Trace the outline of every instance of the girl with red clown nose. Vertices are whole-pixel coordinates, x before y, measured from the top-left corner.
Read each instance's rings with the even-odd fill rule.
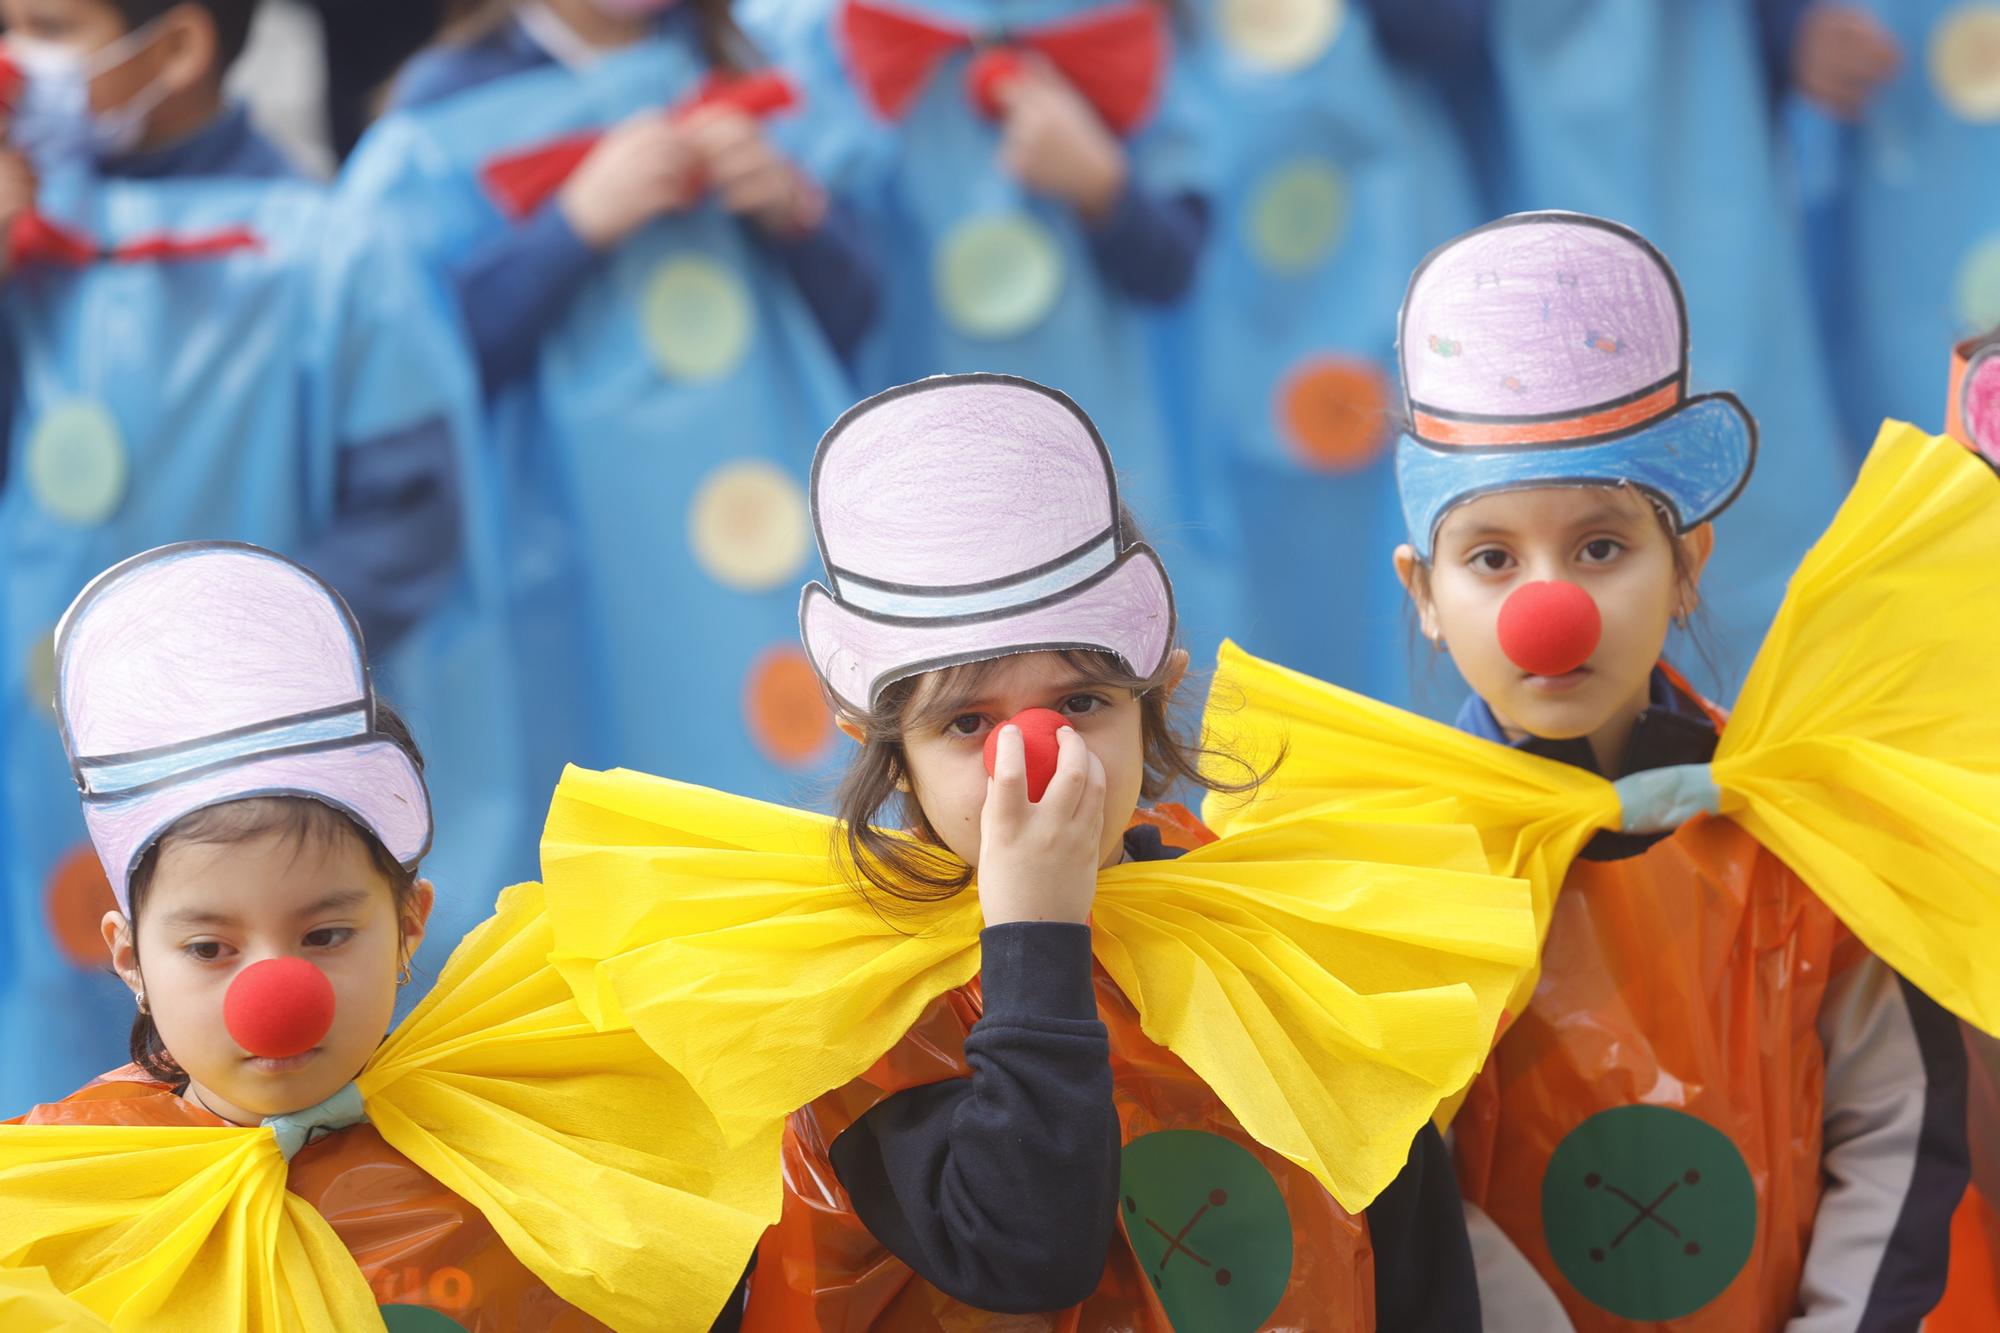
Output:
[[[549,962],[550,926],[539,885],[517,885],[452,954],[433,990],[393,1032],[389,1022],[436,897],[418,869],[433,833],[420,753],[400,719],[374,695],[360,635],[344,602],[311,572],[265,549],[234,543],[184,543],[135,556],[98,576],[75,601],[58,629],[56,705],[86,823],[117,900],[102,922],[109,963],[133,993],[132,1063],[0,1127],[0,1324],[22,1328],[21,1300],[74,1305],[60,1326],[305,1333],[455,1328],[471,1333],[534,1333],[583,1328],[698,1330],[736,1324],[723,1299],[743,1271],[730,1243],[753,1244],[761,1223],[702,1204],[707,1250],[675,1255],[650,1244],[653,1227],[689,1223],[680,1178],[647,1146],[657,1119],[705,1123],[698,1101],[629,1029],[594,1030]],[[720,1292],[710,1309],[694,1309],[684,1293],[710,1285]]]
[[[1945,1004],[1987,1030],[2000,1026],[2000,995],[1977,945],[2000,925],[1999,725],[1973,685],[2000,640],[1990,570],[2000,548],[1995,477],[1956,445],[1890,422],[1836,525],[1809,555],[1729,719],[1662,660],[1670,630],[1697,609],[1718,515],[1750,480],[1756,430],[1732,395],[1690,393],[1683,293],[1663,255],[1628,227],[1581,214],[1509,216],[1436,250],[1411,278],[1399,336],[1407,412],[1397,471],[1410,540],[1394,556],[1424,633],[1474,690],[1453,731],[1226,650],[1217,688],[1246,700],[1216,734],[1254,758],[1285,745],[1289,758],[1253,804],[1210,801],[1208,823],[1239,833],[1292,808],[1333,805],[1473,822],[1498,869],[1530,878],[1545,927],[1539,980],[1510,1002],[1511,1024],[1451,1121],[1488,1328],[1758,1333],[1825,1328],[1914,1328],[1943,1292],[1949,1223],[1965,1185],[1965,1054]]]
[[[1448,1159],[1430,1118],[1447,1091],[1476,1066],[1532,947],[1524,884],[1464,871],[1484,861],[1467,832],[1300,813],[1242,840],[1215,839],[1183,810],[1145,806],[1203,761],[1174,718],[1188,656],[1175,645],[1175,600],[1159,557],[1138,538],[1096,426],[1066,395],[1015,377],[976,373],[929,379],[864,400],[822,437],[813,468],[813,513],[827,577],[803,590],[801,635],[856,750],[833,820],[630,773],[568,773],[547,824],[543,863],[563,959],[579,995],[603,1022],[631,1021],[719,1113],[734,1150],[720,1167],[784,1181],[783,1199],[752,1274],[745,1330],[1047,1328],[1079,1333],[1455,1330],[1479,1327],[1470,1255]],[[1240,768],[1203,785],[1242,792],[1258,775]],[[571,931],[560,923],[607,903],[614,916]]]

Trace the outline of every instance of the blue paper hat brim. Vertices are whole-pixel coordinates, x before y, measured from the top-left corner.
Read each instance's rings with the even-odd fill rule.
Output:
[[[1670,415],[1623,435],[1573,444],[1484,447],[1435,446],[1404,433],[1399,440],[1397,464],[1398,485],[1410,537],[1421,558],[1429,560],[1437,525],[1452,507],[1486,493],[1553,486],[1634,485],[1666,504],[1682,534],[1719,515],[1739,494],[1753,469],[1757,443],[1755,423],[1733,394],[1719,393],[1694,398]]]

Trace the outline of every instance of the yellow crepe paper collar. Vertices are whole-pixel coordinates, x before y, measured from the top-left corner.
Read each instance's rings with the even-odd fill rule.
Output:
[[[482,1212],[514,1255],[567,1302],[619,1329],[705,1329],[733,1286],[778,1197],[777,1178],[748,1183],[710,1170],[725,1146],[698,1099],[627,1030],[602,1030],[588,1021],[546,958],[552,940],[539,885],[506,890],[495,914],[460,944],[431,994],[387,1040],[358,1079],[371,1121],[386,1142]],[[312,1207],[286,1189],[287,1167],[269,1128],[0,1126],[0,1269],[45,1269],[54,1286],[119,1333],[345,1333],[383,1326],[368,1285],[344,1245]],[[684,1142],[707,1141],[708,1153],[668,1157],[654,1148],[659,1121],[672,1120]],[[716,1248],[659,1244],[669,1230],[713,1239]]]
[[[1361,1210],[1404,1166],[1412,1136],[1441,1101],[1468,1080],[1490,1048],[1506,997],[1533,959],[1535,939],[1525,884],[1490,875],[1470,830],[1307,815],[1212,843],[1173,861],[1124,863],[1101,872],[1093,919],[1096,957],[1138,1009],[1145,1033],[1187,1062],[1260,1142],[1312,1171],[1346,1208]],[[561,968],[599,1022],[631,1025],[694,1086],[732,1145],[726,1164],[755,1178],[778,1175],[775,1135],[789,1113],[860,1076],[897,1043],[934,999],[977,975],[981,918],[975,890],[931,906],[873,909],[842,873],[833,820],[640,774],[569,769],[558,788],[543,842],[543,865]],[[662,1151],[702,1152],[700,1140],[687,1138]]]
[[[1874,953],[1938,1001],[1988,1032],[2000,1032],[2000,970],[1990,965],[1991,941],[2000,938],[2000,635],[2000,479],[1958,443],[1887,422],[1847,502],[1802,564],[1753,666],[1710,770],[1722,810],[1796,871]],[[1241,705],[1209,714],[1211,739],[1255,758],[1289,747],[1286,762],[1254,802],[1211,797],[1203,817],[1217,832],[1240,833],[1322,806],[1357,814],[1469,823],[1479,830],[1495,871],[1529,878],[1543,929],[1568,866],[1594,831],[1621,826],[1620,801],[1611,783],[1581,770],[1486,742],[1253,658],[1225,644],[1214,693]]]

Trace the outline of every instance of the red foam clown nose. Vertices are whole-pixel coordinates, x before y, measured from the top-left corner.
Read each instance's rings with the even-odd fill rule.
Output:
[[[250,1055],[270,1059],[282,1059],[308,1052],[324,1038],[333,1024],[336,993],[322,970],[304,959],[290,957],[262,960],[244,969],[231,983],[224,1000],[224,1023],[231,1037]]]
[[[1012,47],[996,46],[983,49],[970,62],[966,71],[966,83],[971,103],[986,119],[999,120],[1004,112],[1002,97],[1005,86],[1021,76],[1024,70],[1024,61],[1020,51]]]
[[[1031,802],[1038,802],[1044,794],[1055,772],[1059,751],[1056,732],[1071,723],[1059,713],[1044,708],[1029,708],[1000,724],[1016,726],[1022,734],[1026,764],[1028,796]],[[985,767],[990,776],[994,771],[1000,727],[996,727],[989,733],[984,746]]]
[[[1500,611],[1497,625],[1499,644],[1508,658],[1524,671],[1541,676],[1561,676],[1586,664],[1600,642],[1602,626],[1600,610],[1587,592],[1577,585],[1563,580],[1526,583],[1509,596]]]

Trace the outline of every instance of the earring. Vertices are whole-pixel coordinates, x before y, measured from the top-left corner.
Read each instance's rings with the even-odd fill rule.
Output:
[[[1430,638],[1430,644],[1434,654],[1443,654],[1446,650],[1446,644],[1441,634]]]
[[[409,963],[405,962],[400,969],[397,979],[398,988],[407,987],[413,979],[412,969]]]
[[[136,993],[136,1003],[138,1011],[141,1015],[146,1015],[150,1013],[146,992],[142,989]]]

